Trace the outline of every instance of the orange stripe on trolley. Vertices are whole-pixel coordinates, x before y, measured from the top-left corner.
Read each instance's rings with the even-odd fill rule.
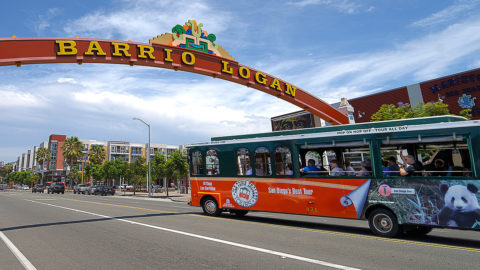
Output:
[[[331,188],[347,190],[354,190],[360,186],[339,184],[322,182],[305,181],[296,179],[274,178],[255,178],[251,179],[245,178],[231,178],[217,177],[213,178],[205,177],[191,177],[191,180],[196,181],[231,181],[248,180],[252,182],[275,183],[290,184],[294,184],[312,186]]]

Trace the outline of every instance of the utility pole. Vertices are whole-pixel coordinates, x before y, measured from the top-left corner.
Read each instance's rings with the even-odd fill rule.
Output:
[[[151,172],[150,159],[151,159],[150,155],[150,151],[151,147],[150,146],[151,142],[150,131],[150,125],[141,119],[136,117],[134,117],[133,120],[137,120],[141,122],[147,126],[148,128],[148,145],[147,158],[146,158],[148,166],[147,181],[147,185],[148,197],[151,197],[151,183],[150,185]]]

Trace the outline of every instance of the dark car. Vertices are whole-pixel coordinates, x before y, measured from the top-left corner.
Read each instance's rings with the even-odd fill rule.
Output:
[[[115,189],[111,187],[105,186],[98,186],[95,191],[95,195],[98,195],[105,196],[109,194],[114,195],[115,193]]]
[[[52,193],[60,193],[64,194],[65,190],[65,184],[62,182],[55,182],[57,183],[53,183],[48,187],[47,192],[48,194]]]
[[[43,193],[44,193],[44,186],[40,184],[36,184],[32,189],[32,193],[38,193],[36,192]]]
[[[97,186],[89,186],[85,192],[86,192],[86,194],[90,195],[95,194],[95,192],[97,188]]]

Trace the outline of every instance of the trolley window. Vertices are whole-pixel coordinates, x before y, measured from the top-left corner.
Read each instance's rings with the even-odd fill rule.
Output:
[[[255,150],[255,174],[258,176],[269,176],[272,174],[271,165],[270,154],[269,150],[265,147],[260,147]]]
[[[206,152],[206,167],[207,175],[216,175],[220,174],[220,164],[217,152],[216,150],[211,149]]]
[[[236,154],[237,170],[237,175],[252,175],[252,171],[250,153],[248,149],[246,148],[242,148],[238,149]]]

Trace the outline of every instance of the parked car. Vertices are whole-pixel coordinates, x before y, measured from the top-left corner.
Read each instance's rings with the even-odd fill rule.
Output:
[[[53,183],[47,188],[47,192],[48,194],[52,193],[60,193],[64,194],[65,190],[65,184],[62,182],[55,182],[57,183]]]
[[[90,195],[94,194],[97,188],[97,186],[88,186],[87,191],[86,189],[86,194]]]
[[[125,184],[120,186],[119,185],[119,189],[124,190],[129,190],[134,188],[132,187],[134,186]]]
[[[36,184],[32,189],[32,193],[38,193],[36,192],[43,193],[44,193],[44,186],[40,184]]]
[[[73,192],[74,194],[78,194],[83,193],[81,194],[86,194],[88,187],[88,185],[84,184],[79,184],[74,187]]]
[[[95,191],[95,195],[98,195],[105,196],[109,194],[114,195],[115,193],[115,189],[111,187],[105,186],[98,186]]]
[[[24,190],[29,190],[30,189],[28,185],[23,185],[21,189]]]

